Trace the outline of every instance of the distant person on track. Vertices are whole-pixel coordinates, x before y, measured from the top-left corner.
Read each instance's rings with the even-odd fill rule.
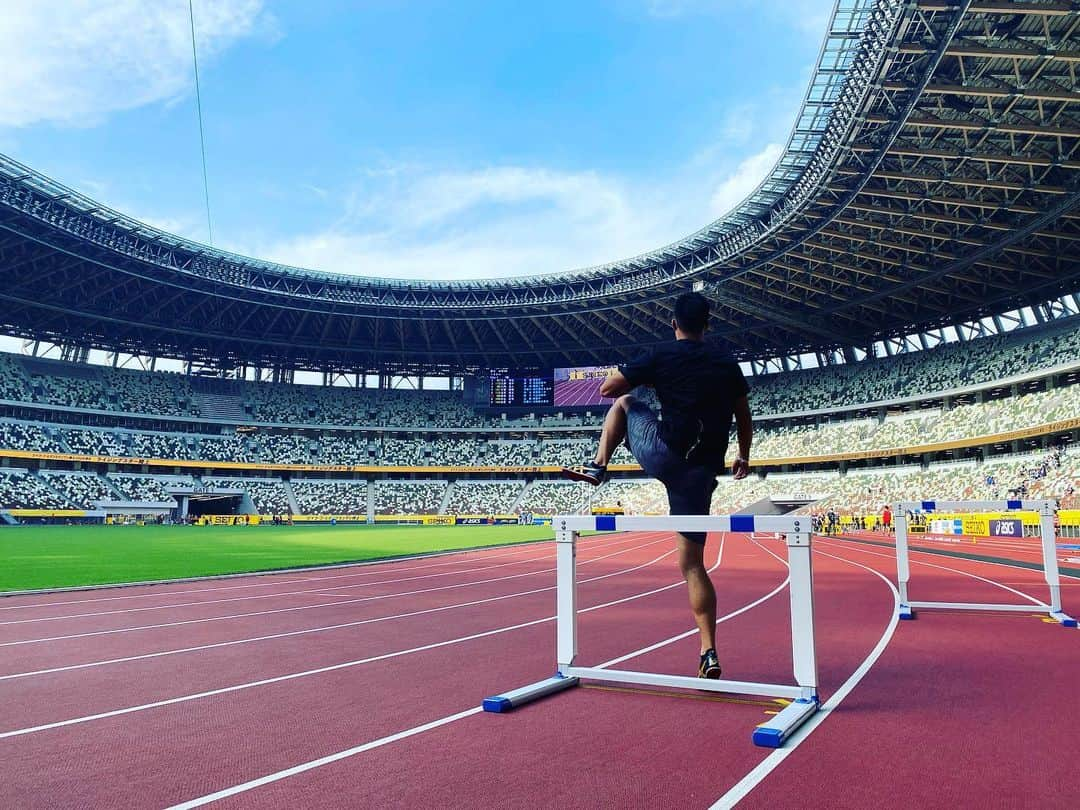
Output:
[[[883,530],[887,533],[891,531],[892,521],[892,512],[889,506],[887,504],[883,509],[881,519]]]
[[[710,306],[705,296],[690,292],[676,299],[673,318],[674,341],[610,373],[600,388],[602,396],[616,398],[605,419],[596,455],[590,463],[562,469],[564,477],[598,486],[607,479],[607,466],[615,450],[624,441],[647,475],[659,480],[666,487],[671,515],[709,515],[717,475],[723,472],[733,416],[736,423],[739,449],[731,471],[736,481],[748,476],[752,432],[747,383],[737,363],[719,348],[704,341]],[[705,534],[699,533],[679,534],[680,567],[688,585],[690,603],[701,636],[700,677],[718,680],[722,672],[715,649],[716,594],[704,562]],[[661,406],[662,419],[627,392],[641,385],[654,387]]]

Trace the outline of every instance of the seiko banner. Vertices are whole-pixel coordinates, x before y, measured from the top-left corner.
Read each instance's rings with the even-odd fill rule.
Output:
[[[989,530],[990,536],[1013,537],[1023,537],[1023,523],[1018,517],[1017,519],[991,519],[989,522]]]

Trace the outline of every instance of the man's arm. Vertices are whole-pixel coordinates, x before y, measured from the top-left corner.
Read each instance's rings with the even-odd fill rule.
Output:
[[[600,393],[603,397],[616,398],[629,392],[633,387],[621,371],[616,369],[610,373],[601,385],[600,389]]]
[[[749,472],[749,461],[753,432],[752,419],[747,396],[743,395],[735,401],[734,413],[736,424],[738,444],[739,448],[737,457],[732,467],[732,474],[735,481],[745,478]]]

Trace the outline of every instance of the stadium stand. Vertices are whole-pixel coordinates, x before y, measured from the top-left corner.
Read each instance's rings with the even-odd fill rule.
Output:
[[[595,493],[591,486],[579,482],[539,480],[529,485],[519,504],[519,511],[543,515],[570,514],[579,514],[587,512],[591,496]]]
[[[0,419],[0,450],[185,461],[407,467],[559,467],[591,456],[602,410],[574,413],[491,414],[469,408],[461,392],[339,388],[251,382],[89,366],[0,353],[0,400],[51,404],[62,410],[39,410]],[[759,420],[752,457],[796,466],[813,457],[876,453],[880,469],[772,474],[733,486],[722,478],[716,500],[730,510],[793,487],[841,509],[875,511],[881,500],[933,490],[936,496],[968,497],[991,492],[979,482],[988,477],[998,482],[995,497],[1017,486],[1075,500],[1074,464],[1067,455],[1033,478],[1023,472],[1031,456],[992,456],[984,463],[941,464],[942,454],[927,468],[897,467],[887,460],[891,453],[944,445],[1019,452],[992,437],[1024,433],[1080,417],[1080,388],[1076,374],[1060,371],[1078,365],[1080,330],[1072,321],[1040,329],[1030,336],[1014,333],[848,365],[759,377],[753,381],[752,403]],[[633,478],[612,480],[595,493],[555,480],[472,481],[457,476],[448,492],[448,481],[329,481],[298,478],[291,486],[300,512],[329,514],[336,503],[345,515],[366,513],[369,485],[379,514],[490,511],[517,508],[541,514],[622,502],[629,511],[654,512],[666,508],[662,492]],[[50,470],[12,474],[6,490],[12,502],[68,503],[84,507],[105,498],[170,501],[161,476],[122,471],[109,473]],[[288,511],[290,486],[276,479],[209,479],[247,488],[259,510]],[[1058,368],[1053,385],[1001,386],[1003,377]],[[914,410],[872,407],[844,412],[844,407],[913,396],[925,398]],[[834,410],[811,419],[767,419],[770,412],[813,410],[820,405]],[[103,409],[111,415],[83,417],[94,426],[64,423],[69,409]],[[946,400],[939,392],[987,382],[986,390]],[[235,417],[211,428],[194,420],[210,413]],[[634,464],[624,445],[614,455],[613,464]],[[256,427],[259,420],[293,427]],[[445,432],[463,427],[477,432],[465,435]]]
[[[59,494],[66,501],[73,504],[78,508],[94,508],[97,501],[115,499],[116,493],[105,478],[95,473],[49,471],[42,470],[38,474],[44,484]]]
[[[250,496],[256,511],[261,514],[285,514],[293,511],[284,483],[280,479],[240,478],[215,477],[202,479],[208,487],[216,487],[243,490]]]
[[[417,481],[378,480],[374,484],[375,514],[380,515],[407,514],[434,514],[438,513],[448,485],[446,480]]]
[[[504,514],[509,513],[522,489],[523,483],[519,481],[457,481],[453,483],[449,498],[443,511],[452,514]]]
[[[0,440],[4,447],[18,450],[43,452],[48,453],[59,453],[68,452],[67,448],[62,444],[42,426],[37,424],[14,421],[2,421],[0,425]]]
[[[923,351],[852,364],[763,376],[752,381],[752,401],[755,412],[773,414],[795,413],[904,398],[969,386],[991,383],[1020,374],[1066,365],[1076,365],[1080,356],[1080,331],[1074,327],[1052,329],[1031,338],[1016,332],[981,339],[973,343],[954,343]]]
[[[139,502],[176,503],[167,486],[176,489],[192,489],[196,488],[196,482],[190,477],[178,477],[146,476],[121,473],[112,473],[108,477],[114,489],[123,500]]]
[[[52,489],[41,479],[24,469],[9,468],[0,470],[0,508],[7,509],[69,509],[77,507],[62,494]]]
[[[368,513],[368,495],[367,482],[362,480],[337,481],[293,479],[290,483],[301,514],[333,515],[340,514],[357,515]]]

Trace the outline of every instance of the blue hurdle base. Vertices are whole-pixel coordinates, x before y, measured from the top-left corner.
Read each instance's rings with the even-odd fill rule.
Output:
[[[800,726],[808,720],[819,708],[819,701],[815,699],[799,699],[789,704],[773,718],[767,722],[756,727],[753,733],[752,739],[755,745],[771,748],[780,748]]]
[[[902,620],[911,620],[915,619],[915,611],[908,605],[901,604],[899,608],[899,618]]]
[[[525,704],[555,693],[577,686],[580,680],[576,677],[568,677],[561,675],[556,675],[550,678],[498,695],[483,699],[482,709],[487,712],[498,713],[508,712]]]
[[[1078,624],[1077,620],[1062,612],[1051,612],[1050,616],[1061,624],[1064,628],[1077,628]]]

